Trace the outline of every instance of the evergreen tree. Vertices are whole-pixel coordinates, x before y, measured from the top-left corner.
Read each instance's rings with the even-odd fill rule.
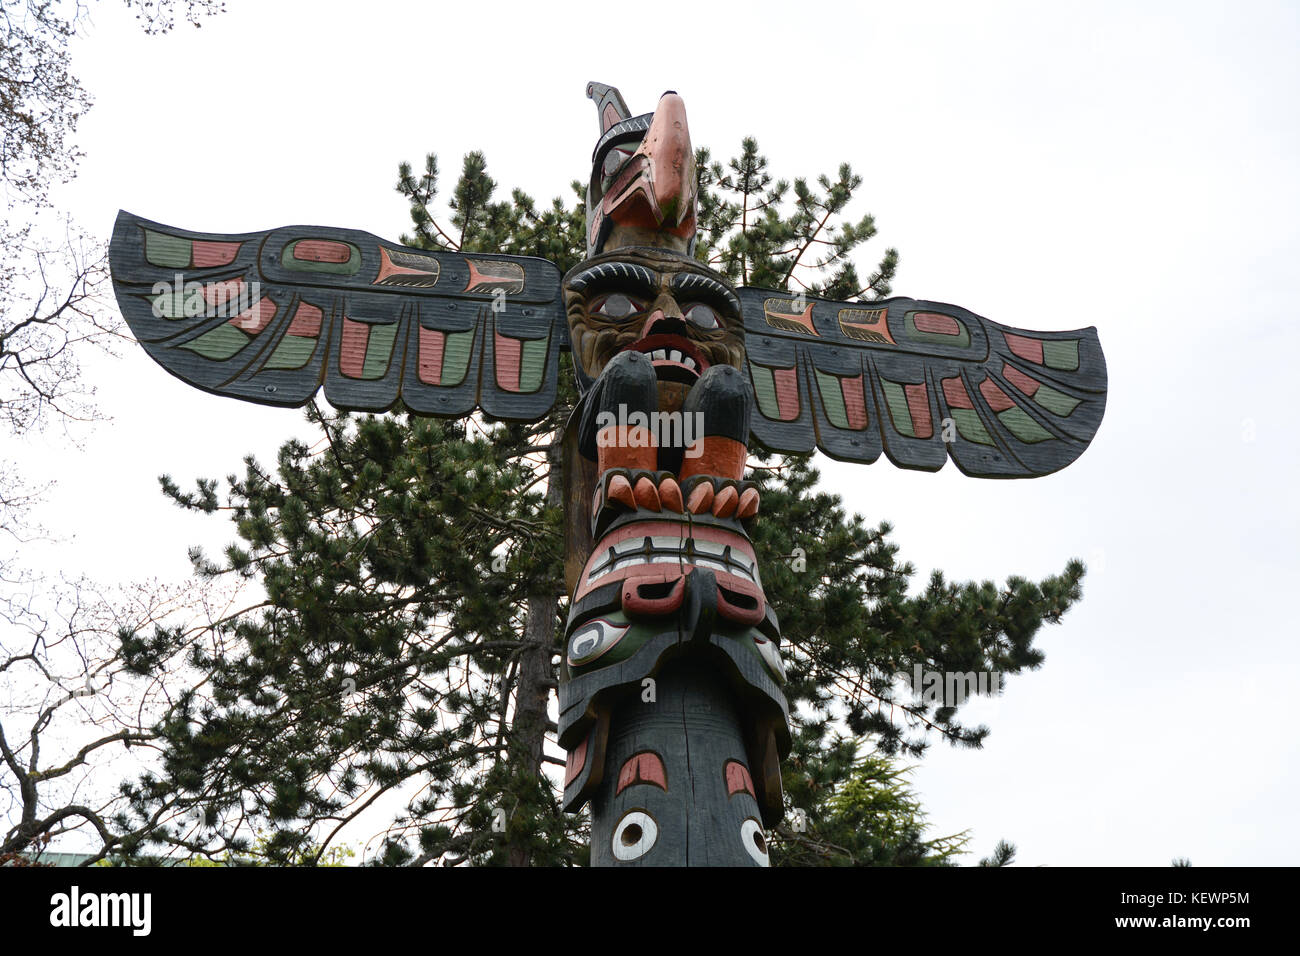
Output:
[[[584,864],[586,821],[558,809],[558,778],[563,762],[546,708],[557,684],[558,643],[567,601],[562,578],[560,435],[576,398],[567,354],[556,409],[535,424],[339,414],[308,408],[321,442],[284,444],[273,472],[250,458],[220,496],[212,479],[187,492],[165,477],[163,490],[183,508],[229,513],[239,538],[219,560],[193,555],[204,576],[240,575],[261,581],[267,601],[216,626],[212,643],[189,647],[189,665],[204,678],[180,696],[158,730],[165,744],[158,772],[123,786],[132,808],[117,824],[133,833],[127,852],[170,845],[190,854],[246,853],[252,833],[262,833],[261,853],[278,862],[311,862],[354,820],[383,819],[385,839],[372,860],[386,864]],[[795,747],[784,767],[790,816],[774,836],[774,860],[794,864],[946,863],[963,848],[967,835],[925,840],[923,815],[891,759],[922,754],[932,736],[977,747],[989,730],[960,724],[957,707],[934,707],[898,684],[910,670],[1019,672],[1042,663],[1034,635],[1078,600],[1083,569],[1077,560],[1044,582],[950,583],[937,572],[921,592],[908,596],[912,566],[898,561],[889,526],[846,515],[837,497],[818,491],[810,458],[753,454],[751,472],[765,503],[753,534],[768,597],[781,619]],[[725,167],[700,149],[699,257],[737,282],[864,300],[887,295],[899,258],[891,248],[863,283],[850,255],[876,232],[871,218],[841,220],[861,181],[845,163],[833,179],[772,181],[755,141]],[[403,164],[397,187],[411,204],[413,246],[544,256],[566,270],[582,259],[584,214],[578,182],[574,201],[541,207],[519,191],[499,202],[482,154],[466,155],[445,227],[434,212],[440,178],[434,155],[418,175]],[[122,653],[143,674],[182,649],[183,634],[128,634]]]

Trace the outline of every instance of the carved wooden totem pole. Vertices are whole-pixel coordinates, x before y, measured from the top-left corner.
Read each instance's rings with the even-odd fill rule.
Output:
[[[676,93],[665,93],[654,113],[631,117],[617,90],[592,82],[600,126],[587,197],[587,259],[563,277],[544,259],[412,250],[351,229],[296,226],[239,235],[194,234],[120,213],[110,249],[119,305],[139,341],[160,364],[189,384],[235,398],[282,406],[303,405],[321,388],[335,407],[378,412],[401,406],[421,414],[537,421],[555,402],[559,349],[571,350],[581,398],[565,433],[566,573],[571,595],[559,698],[559,737],[568,754],[563,804],[571,812],[591,804],[593,865],[767,865],[764,830],[782,817],[781,762],[790,746],[778,617],[766,600],[748,528],[759,517],[759,494],[743,477],[750,440],[778,452],[822,451],[840,460],[871,463],[883,452],[899,467],[934,471],[950,456],[965,474],[980,477],[1031,477],[1059,470],[1080,455],[1101,424],[1107,375],[1095,329],[1041,334],[1006,328],[953,305],[902,298],[873,302],[837,302],[760,289],[738,289],[694,258],[697,178],[684,104]]]

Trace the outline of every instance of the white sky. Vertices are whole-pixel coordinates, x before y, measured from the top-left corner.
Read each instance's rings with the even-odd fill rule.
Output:
[[[857,260],[866,273],[889,244],[902,253],[895,293],[957,303],[999,322],[1043,331],[1097,325],[1111,376],[1107,415],[1091,448],[1068,470],[1036,481],[997,482],[897,470],[884,459],[868,469],[823,460],[824,485],[874,522],[887,518],[921,585],[933,567],[957,580],[1049,575],[1075,555],[1090,564],[1083,602],[1039,639],[1048,661],[970,714],[993,728],[982,753],[937,745],[913,778],[939,834],[972,827],[977,856],[1010,838],[1022,864],[1165,865],[1177,855],[1199,864],[1296,864],[1297,744],[1288,719],[1299,669],[1293,597],[1298,561],[1297,448],[1289,390],[1296,335],[1300,11],[1285,3],[1038,3],[622,5],[230,2],[224,17],[148,38],[111,2],[96,10],[96,28],[73,48],[76,71],[97,101],[80,127],[81,176],[55,199],[106,240],[118,208],[189,229],[236,232],[304,222],[353,227],[396,239],[410,221],[394,185],[398,163],[436,151],[450,189],[465,151],[482,148],[501,189],[518,186],[544,202],[586,176],[597,125],[584,85],[591,78],[619,86],[633,113],[648,111],[666,88],[684,95],[694,140],[725,159],[754,134],[779,177],[830,172],[847,159],[865,179],[853,214],[874,213],[880,232]],[[138,351],[86,365],[114,422],[89,432],[80,452],[50,434],[20,451],[30,474],[61,479],[40,517],[66,538],[29,552],[34,564],[108,579],[183,578],[189,544],[217,550],[233,536],[223,521],[184,515],[158,494],[156,476],[167,471],[182,482],[239,471],[248,451],[270,464],[285,437],[311,434],[300,413],[240,404],[188,389]]]

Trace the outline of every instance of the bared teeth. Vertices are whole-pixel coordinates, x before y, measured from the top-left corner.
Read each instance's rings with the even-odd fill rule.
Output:
[[[677,350],[669,350],[668,355],[668,359],[674,362],[681,363],[683,357],[681,352]]]
[[[667,360],[666,349],[656,349],[651,354],[652,360]]]

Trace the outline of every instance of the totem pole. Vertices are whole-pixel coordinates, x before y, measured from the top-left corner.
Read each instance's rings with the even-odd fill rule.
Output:
[[[632,117],[616,89],[592,82],[600,128],[587,195],[587,259],[564,276],[545,259],[404,248],[356,230],[298,226],[238,235],[191,233],[120,213],[111,244],[113,282],[122,313],[150,355],[185,382],[218,394],[282,407],[305,404],[321,388],[336,408],[381,412],[401,407],[418,414],[536,421],[555,404],[559,349],[570,349],[581,397],[564,435],[566,578],[571,596],[561,668],[558,739],[568,753],[562,806],[572,813],[591,803],[594,865],[767,865],[764,831],[782,817],[781,763],[790,746],[778,617],[766,599],[748,530],[760,511],[759,491],[743,478],[749,441],[778,452],[822,451],[839,460],[871,463],[883,452],[899,467],[936,471],[950,456],[964,473],[978,477],[1034,477],[1061,469],[1083,453],[1099,426],[1105,405],[1106,369],[1095,329],[1041,334],[1006,328],[956,306],[908,298],[845,303],[732,285],[695,258],[697,174],[682,98],[666,92],[653,113]]]

